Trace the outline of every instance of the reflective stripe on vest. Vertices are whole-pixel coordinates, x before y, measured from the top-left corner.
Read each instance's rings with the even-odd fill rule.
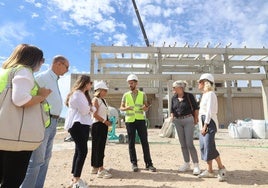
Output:
[[[138,120],[145,120],[144,111],[142,109],[144,96],[143,97],[143,92],[139,91],[138,92],[135,102],[133,100],[133,96],[132,98],[131,92],[126,93],[125,98],[125,105],[133,107],[133,110],[127,110],[126,113],[125,118],[125,122],[133,122],[137,119]]]
[[[2,69],[0,73],[0,93],[5,89],[8,81],[8,78],[10,71],[13,69],[11,68],[7,69]],[[37,83],[35,81],[35,84],[31,91],[31,95],[34,96],[36,96],[38,93],[38,89],[39,87]],[[44,112],[49,113],[50,109],[50,105],[46,102],[42,105],[43,107]],[[50,124],[50,119],[48,119],[45,123],[45,127],[48,127]],[[16,71],[20,70],[21,69],[25,67],[21,65],[18,65],[20,66],[16,67]]]

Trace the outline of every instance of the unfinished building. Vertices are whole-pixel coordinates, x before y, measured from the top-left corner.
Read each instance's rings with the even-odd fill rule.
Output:
[[[243,119],[247,118],[258,119],[268,119],[267,99],[268,89],[268,80],[267,76],[268,66],[268,49],[262,48],[232,48],[228,45],[224,47],[216,46],[212,48],[208,45],[200,48],[197,44],[191,47],[187,44],[181,47],[171,46],[154,47],[116,46],[98,46],[92,43],[91,48],[90,75],[93,80],[103,80],[107,82],[109,87],[107,98],[109,105],[116,108],[119,108],[123,93],[129,90],[126,80],[128,74],[134,73],[139,77],[138,87],[147,94],[149,103],[153,105],[146,114],[151,126],[162,125],[164,117],[169,114],[169,104],[172,94],[172,83],[176,80],[186,80],[188,83],[186,90],[194,94],[199,99],[201,94],[197,87],[197,81],[202,73],[211,73],[214,75],[216,84],[216,93],[218,97],[219,109],[218,117],[220,125],[227,127],[229,123],[237,119]],[[79,74],[72,74],[72,84]]]

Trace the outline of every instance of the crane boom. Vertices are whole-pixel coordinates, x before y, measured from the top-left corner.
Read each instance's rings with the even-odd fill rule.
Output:
[[[137,7],[136,4],[135,0],[132,0],[132,1],[135,11],[136,14],[139,22],[139,24],[141,28],[144,39],[147,47],[151,46],[149,45],[149,41],[146,34],[142,21]]]

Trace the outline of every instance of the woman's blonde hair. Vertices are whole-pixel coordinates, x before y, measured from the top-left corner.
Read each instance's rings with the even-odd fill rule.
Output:
[[[95,97],[98,97],[99,99],[100,93],[102,89],[101,88],[94,91],[96,92],[92,95]]]
[[[27,44],[18,44],[6,61],[3,62],[2,67],[4,69],[12,68],[21,65],[31,68],[32,70],[36,68],[36,67],[40,65],[40,63],[44,61],[43,56],[43,51],[40,49],[38,47]]]
[[[202,89],[206,92],[210,91],[214,91],[215,90],[214,85],[214,84],[207,80],[204,80],[204,89]]]

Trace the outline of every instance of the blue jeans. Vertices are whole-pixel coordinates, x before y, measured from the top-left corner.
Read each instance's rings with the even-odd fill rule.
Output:
[[[41,145],[35,150],[33,152],[30,159],[27,171],[26,176],[20,188],[43,188],[47,172],[50,159],[52,155],[52,153],[53,141],[56,133],[56,129],[58,121],[57,119],[51,118],[51,124],[45,131],[45,136],[43,141]]]
[[[218,157],[219,155],[219,153],[217,149],[216,150],[215,135],[217,131],[217,127],[213,119],[211,119],[209,124],[208,125],[208,132],[204,136],[200,134],[199,138],[201,154],[201,159],[205,161],[210,161]],[[203,115],[201,116],[202,126],[204,123],[205,115]]]

